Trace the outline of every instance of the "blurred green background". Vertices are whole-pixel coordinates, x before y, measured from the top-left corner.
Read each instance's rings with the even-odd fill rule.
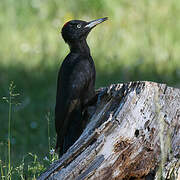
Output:
[[[35,153],[41,158],[45,157],[48,153],[48,132],[47,113],[50,118],[50,130],[51,146],[53,147],[55,143],[54,116],[54,112],[56,89],[56,80],[58,71],[61,63],[68,52],[68,47],[63,41],[60,34],[61,28],[65,22],[71,19],[81,19],[87,21],[108,16],[109,20],[98,26],[92,31],[88,38],[88,43],[91,49],[91,54],[95,62],[97,74],[96,87],[107,86],[113,83],[118,83],[137,80],[148,80],[163,83],[167,83],[169,86],[180,87],[180,1],[176,0],[115,0],[111,1],[107,0],[45,0],[1,0],[0,5],[0,160],[6,160],[7,152],[6,146],[8,133],[8,105],[2,98],[8,96],[8,90],[10,82],[13,81],[16,86],[16,91],[21,94],[14,100],[22,104],[13,107],[11,123],[11,143],[12,163],[14,166],[20,162],[25,155],[29,152]]]

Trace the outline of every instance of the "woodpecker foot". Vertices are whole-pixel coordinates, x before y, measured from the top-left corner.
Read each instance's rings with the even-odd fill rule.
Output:
[[[101,101],[101,99],[107,92],[107,88],[102,88],[102,89],[98,94],[97,105],[99,105]]]

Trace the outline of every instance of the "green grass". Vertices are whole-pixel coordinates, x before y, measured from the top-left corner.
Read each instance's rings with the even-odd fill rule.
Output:
[[[8,134],[7,143],[1,144],[2,145],[5,152],[5,156],[0,159],[1,179],[4,180],[8,179],[8,180],[21,178],[22,179],[37,179],[35,178],[41,174],[53,161],[57,159],[57,154],[54,153],[54,150],[51,149],[50,127],[50,113],[49,111],[46,117],[48,131],[47,129],[48,141],[48,158],[46,155],[44,159],[37,158],[39,157],[36,154],[28,153],[27,154],[22,156],[22,161],[21,161],[18,166],[17,164],[13,166],[11,162],[12,152],[11,143],[13,143],[13,139],[11,135],[11,121],[13,113],[12,112],[12,106],[19,105],[16,101],[18,95],[20,94],[15,92],[16,85],[15,87],[14,82],[11,82],[9,86],[8,95],[7,97],[3,97],[3,99],[7,102],[9,107],[8,112]],[[33,126],[35,127],[35,123]]]
[[[1,0],[0,7],[0,95],[0,159],[3,164],[8,162],[8,151],[7,147],[8,137],[8,117],[9,105],[1,98],[8,97],[10,81],[13,81],[16,86],[16,90],[20,95],[16,97],[16,102],[21,104],[17,106],[12,106],[10,149],[11,149],[11,166],[14,170],[18,166],[20,173],[25,166],[28,173],[28,165],[33,167],[33,162],[40,163],[37,167],[45,168],[44,161],[45,156],[49,157],[49,149],[55,145],[54,114],[54,110],[56,90],[56,80],[59,67],[63,59],[68,52],[68,47],[63,41],[60,34],[60,30],[66,20],[75,19],[91,20],[101,17],[109,16],[109,20],[94,29],[88,37],[88,42],[91,49],[91,53],[95,61],[97,73],[96,87],[106,86],[112,83],[132,81],[133,80],[147,80],[165,83],[172,86],[180,87],[180,24],[180,2],[177,0],[151,0],[153,1],[139,0],[134,1],[128,0],[116,0],[112,1],[104,0],[81,0],[77,1],[71,0],[66,1],[52,0],[40,1],[42,0]],[[31,172],[29,177],[34,177]]]

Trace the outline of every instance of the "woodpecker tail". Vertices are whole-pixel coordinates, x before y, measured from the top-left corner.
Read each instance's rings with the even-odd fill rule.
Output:
[[[57,151],[59,151],[59,157],[61,157],[75,142],[79,137],[81,134],[83,129],[82,114],[82,109],[80,105],[80,104],[69,114],[68,115],[66,120],[67,124],[67,127],[62,127],[62,129],[64,128],[67,130],[64,133],[64,135],[59,137],[57,134],[56,152]]]

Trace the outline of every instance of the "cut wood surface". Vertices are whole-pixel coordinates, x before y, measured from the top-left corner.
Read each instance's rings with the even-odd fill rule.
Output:
[[[52,180],[66,180],[76,179],[74,180],[89,179],[107,180],[114,179],[128,179],[132,178],[137,179],[157,179],[161,177],[168,179],[178,179],[178,170],[180,175],[180,89],[169,87],[167,85],[150,82],[131,82],[129,83],[112,85],[109,87],[101,89],[101,94],[100,99],[94,108],[95,110],[81,136],[75,143],[60,159],[55,162],[43,173],[39,176],[39,180],[47,179]]]

